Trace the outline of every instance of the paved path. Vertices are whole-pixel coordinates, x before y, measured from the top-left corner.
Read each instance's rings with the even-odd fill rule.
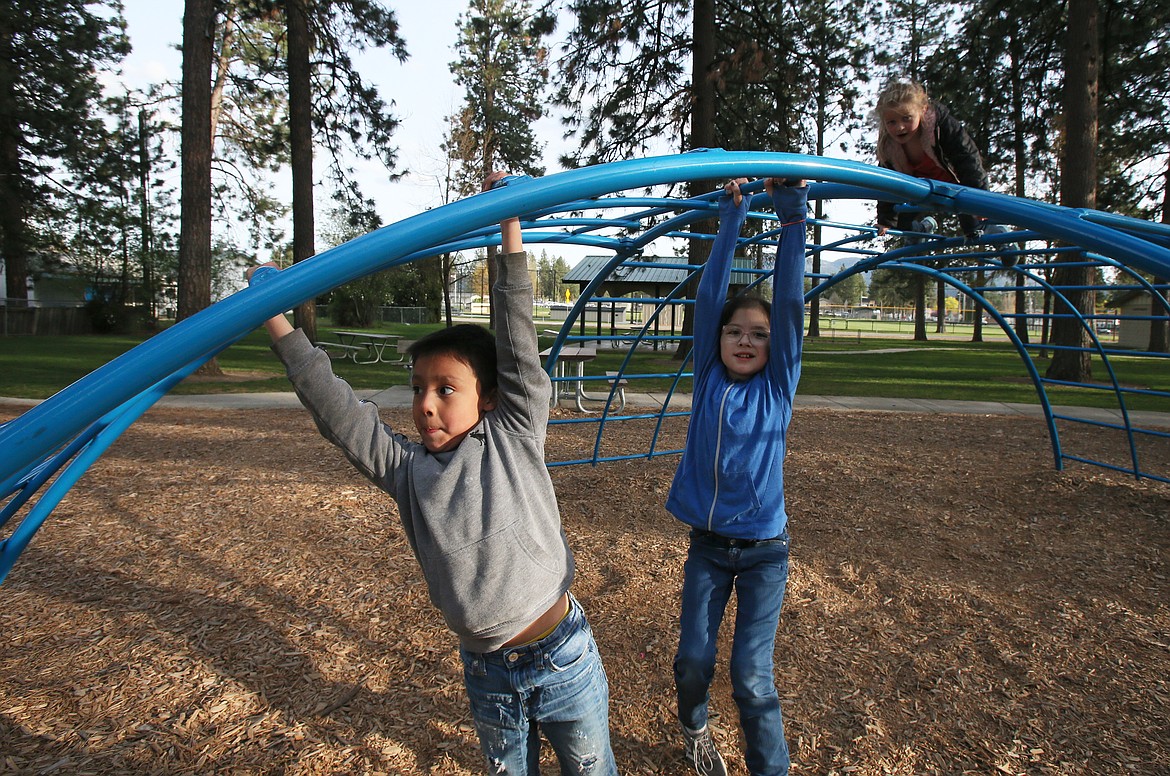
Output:
[[[795,401],[796,408],[811,407],[853,411],[874,411],[1021,416],[1043,418],[1041,407],[1035,404],[997,402],[868,397],[816,396],[798,394]],[[231,393],[200,395],[166,395],[155,406],[165,407],[203,409],[298,409],[301,405],[293,392],[271,392],[267,393]],[[357,391],[358,395],[384,408],[410,408],[412,392],[408,386],[393,386],[386,389]],[[1120,423],[1121,415],[1118,410],[1080,407],[1057,407],[1055,413],[1104,422]],[[627,407],[643,411],[661,408],[666,394],[626,391]],[[1170,412],[1148,412],[1130,411],[1130,422],[1136,426],[1170,428]],[[690,395],[676,393],[671,402],[671,409],[689,409]],[[10,403],[22,406],[34,406],[37,400],[0,398],[0,403]]]

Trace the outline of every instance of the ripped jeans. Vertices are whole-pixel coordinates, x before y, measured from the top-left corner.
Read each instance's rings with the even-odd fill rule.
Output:
[[[590,627],[577,600],[570,595],[570,612],[549,636],[533,643],[480,654],[461,650],[466,688],[489,774],[539,775],[540,733],[546,737],[556,753],[562,776],[589,774],[614,776],[618,773],[610,745],[608,711],[608,683]]]

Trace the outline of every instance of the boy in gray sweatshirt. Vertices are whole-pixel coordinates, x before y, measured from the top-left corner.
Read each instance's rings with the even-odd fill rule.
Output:
[[[414,442],[383,423],[374,404],[359,401],[347,383],[333,375],[327,353],[316,348],[280,314],[265,324],[297,394],[324,437],[337,446],[358,470],[397,501],[402,524],[428,586],[430,597],[460,641],[465,687],[490,774],[539,774],[540,732],[551,742],[564,773],[617,775],[609,738],[607,681],[592,633],[581,607],[569,591],[576,567],[561,526],[555,493],[543,458],[552,384],[541,366],[532,312],[532,288],[518,218],[501,222],[501,253],[492,301],[499,317],[495,338],[483,327],[467,325],[436,331],[411,346],[413,419],[422,441]],[[495,172],[484,181],[485,192],[505,176]]]

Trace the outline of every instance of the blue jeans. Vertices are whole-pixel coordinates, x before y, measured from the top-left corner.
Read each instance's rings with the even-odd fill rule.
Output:
[[[736,620],[730,662],[730,679],[746,742],[745,761],[752,776],[780,776],[788,773],[790,761],[784,733],[780,704],[773,674],[773,654],[777,627],[788,575],[789,542],[787,532],[774,539],[755,542],[721,537],[704,531],[692,530],[682,592],[680,641],[674,664],[679,720],[687,728],[698,731],[708,723],[709,689],[714,673],[718,632],[733,588],[737,596]]]
[[[570,612],[549,636],[531,644],[481,654],[461,650],[466,688],[489,774],[539,775],[540,732],[544,733],[556,753],[562,774],[618,776],[610,744],[608,710],[608,683],[590,627],[577,600],[570,595]]]

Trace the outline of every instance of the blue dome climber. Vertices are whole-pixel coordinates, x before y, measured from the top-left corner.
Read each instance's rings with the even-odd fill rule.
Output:
[[[1147,469],[1143,452],[1150,445],[1170,445],[1170,433],[1127,409],[1135,393],[1163,401],[1170,412],[1170,385],[1133,387],[1119,377],[1113,363],[1121,357],[1168,358],[1167,354],[1123,351],[1098,339],[1098,315],[1051,302],[1085,287],[1061,287],[1051,269],[1070,252],[1085,266],[1104,268],[1115,281],[1090,290],[1131,293],[1149,301],[1143,312],[1108,317],[1148,328],[1170,317],[1165,284],[1170,275],[1170,227],[1095,211],[1077,210],[904,175],[863,164],[803,155],[705,150],[674,156],[629,160],[534,178],[517,177],[497,189],[407,218],[300,263],[169,328],[0,427],[0,529],[11,531],[0,543],[0,581],[62,497],[119,434],[183,378],[271,316],[355,279],[421,258],[499,243],[498,221],[520,213],[526,246],[542,243],[582,245],[607,255],[558,332],[546,366],[559,383],[577,380],[557,368],[562,350],[586,339],[626,350],[618,372],[597,377],[601,411],[563,421],[597,425],[593,456],[549,465],[619,460],[678,452],[657,449],[658,430],[666,418],[687,415],[686,407],[671,407],[676,388],[667,391],[661,409],[648,414],[611,412],[625,390],[641,379],[665,379],[677,387],[689,376],[685,359],[670,374],[634,374],[629,368],[639,343],[686,346],[685,336],[660,333],[661,317],[686,304],[684,292],[697,266],[643,261],[654,243],[694,236],[691,226],[712,214],[717,194],[688,199],[643,194],[682,181],[777,177],[813,180],[810,199],[886,200],[929,212],[979,214],[995,224],[1014,224],[1014,231],[989,230],[976,241],[925,232],[888,251],[877,244],[873,227],[822,222],[824,229],[845,235],[828,244],[810,244],[807,251],[847,255],[857,261],[836,274],[812,276],[806,302],[827,292],[850,275],[881,268],[916,273],[959,291],[1004,331],[1019,354],[1023,371],[1035,386],[1045,416],[1057,469],[1075,461],[1168,482],[1170,472]],[[1017,314],[1003,312],[988,300],[988,294],[1014,291],[1049,300],[1028,318],[1074,318],[1085,330],[1086,351],[1104,363],[1106,379],[1083,385],[1049,380],[1036,371],[1032,351],[1056,348],[1023,342],[1012,327]],[[585,312],[617,301],[599,294],[607,279],[649,268],[676,272],[666,293],[637,300],[652,309],[636,333],[574,334],[574,326]],[[1072,453],[1062,448],[1060,430],[1064,423],[1088,424],[1126,436],[1130,455],[1125,462],[1095,460],[1091,451]],[[1107,419],[1052,406],[1047,391],[1052,386],[1113,394],[1118,409]],[[599,455],[607,424],[640,422],[649,426],[646,448]],[[740,240],[743,247],[769,246],[769,215],[753,209],[750,217],[761,223],[757,234]],[[753,284],[751,268],[743,268],[744,286]],[[1013,280],[991,285],[992,274]]]

